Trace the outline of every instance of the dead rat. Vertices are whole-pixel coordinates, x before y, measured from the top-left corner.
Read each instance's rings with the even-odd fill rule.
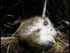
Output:
[[[47,0],[45,0],[43,12],[42,17],[35,16],[34,18],[31,18],[23,22],[22,22],[17,31],[17,36],[21,42],[25,42],[30,43],[28,44],[32,46],[33,45],[40,45],[38,46],[48,45],[51,43],[49,42],[56,44],[57,44],[55,40],[55,37],[58,33],[61,37],[62,35],[59,31],[55,31],[57,30],[53,27],[53,25],[49,19],[48,17],[45,17],[46,3]]]

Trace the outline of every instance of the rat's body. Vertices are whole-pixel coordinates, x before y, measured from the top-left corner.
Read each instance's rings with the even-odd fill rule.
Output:
[[[46,5],[46,1],[48,0],[45,0],[43,11],[42,17],[35,16],[34,18],[31,18],[23,22],[22,22],[17,31],[17,36],[21,42],[26,42],[33,45],[35,44],[36,45],[40,45],[41,46],[45,45],[49,45],[50,42],[52,42],[56,44],[54,37],[58,34],[61,36],[61,33],[56,31],[54,27],[53,26],[53,25],[49,19],[50,18],[45,17]]]
[[[44,18],[46,19],[44,19],[40,17],[39,17],[35,16],[37,17],[31,18],[28,20],[24,21],[24,22],[23,26],[21,22],[21,24],[19,28],[18,27],[19,30],[17,32],[18,37],[23,43],[25,41],[34,43],[35,44],[41,45],[45,45],[49,44],[50,41],[51,43],[53,39],[55,42],[54,38],[56,35],[56,31],[49,19],[46,17]],[[48,24],[46,25],[44,25],[44,21],[47,21]],[[41,31],[38,31],[38,29],[41,29]],[[22,29],[22,30],[21,31],[21,29]]]

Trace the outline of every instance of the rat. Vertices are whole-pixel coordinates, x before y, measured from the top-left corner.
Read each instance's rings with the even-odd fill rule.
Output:
[[[56,31],[56,30],[51,22],[48,17],[45,17],[46,5],[47,0],[45,0],[44,6],[43,10],[42,17],[36,16],[26,20],[27,21],[22,22],[19,27],[17,31],[17,35],[18,39],[22,42],[26,42],[30,44],[29,45],[33,46],[31,45],[40,45],[38,46],[48,45],[51,43],[49,42],[56,44],[57,44],[55,40],[55,38],[57,34],[62,37],[63,36],[60,31]]]

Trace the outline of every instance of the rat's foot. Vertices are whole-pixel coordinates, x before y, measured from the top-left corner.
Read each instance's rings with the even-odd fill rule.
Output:
[[[55,47],[57,44],[55,40],[52,40],[53,45],[49,44],[50,46]]]
[[[55,40],[52,40],[52,43],[57,44]]]
[[[63,36],[60,31],[57,31],[57,33],[60,37],[64,37]]]
[[[49,44],[49,46],[55,47],[57,44],[55,40],[52,40]],[[54,44],[51,44],[52,43]]]

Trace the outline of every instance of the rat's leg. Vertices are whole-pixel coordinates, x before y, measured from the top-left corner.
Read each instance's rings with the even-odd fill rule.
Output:
[[[60,31],[55,32],[61,37],[63,37],[63,36]]]
[[[54,44],[55,45],[48,44],[51,46],[56,47],[54,46],[58,44],[55,42],[57,41],[53,40],[50,42]]]
[[[52,40],[52,43],[57,44],[55,40]]]
[[[46,19],[43,23],[45,26],[48,25],[48,21]]]

